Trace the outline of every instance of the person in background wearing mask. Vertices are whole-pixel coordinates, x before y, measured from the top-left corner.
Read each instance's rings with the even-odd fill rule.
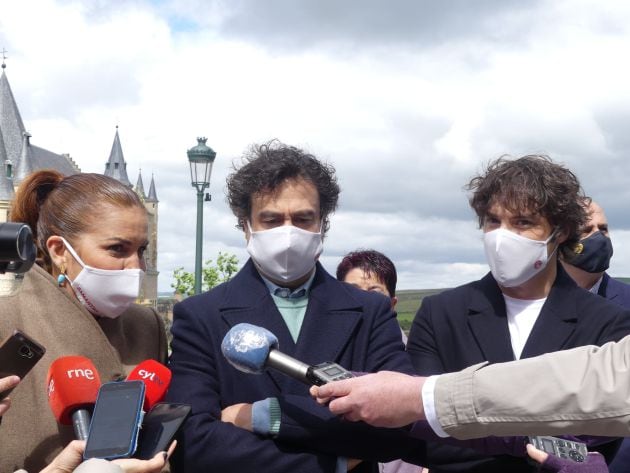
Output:
[[[598,345],[619,340],[630,333],[630,312],[604,299],[580,289],[558,263],[558,254],[563,248],[575,245],[587,220],[579,182],[571,171],[546,157],[534,155],[512,160],[503,157],[489,164],[485,172],[470,181],[468,188],[473,192],[469,202],[477,215],[483,234],[483,243],[490,271],[483,279],[424,298],[410,330],[407,349],[419,374],[424,376],[456,371],[484,361],[494,363],[533,357],[544,353],[587,345]],[[443,465],[444,470],[468,472],[527,472],[533,469],[525,460],[511,457],[480,455],[470,450],[436,444],[426,447],[430,463]],[[615,440],[596,447],[611,461],[620,441]],[[440,466],[431,470],[439,473]]]
[[[37,263],[26,274],[16,294],[0,298],[0,340],[16,329],[22,330],[46,347],[46,354],[11,393],[11,409],[3,416],[0,431],[0,472],[10,472],[22,467],[30,472],[42,470],[74,437],[72,426],[58,425],[48,405],[46,378],[50,363],[61,356],[82,355],[92,360],[103,382],[121,379],[138,363],[150,357],[165,363],[167,348],[166,336],[162,320],[154,310],[133,304],[138,296],[144,269],[143,255],[147,244],[147,215],[143,204],[133,191],[114,179],[99,174],[77,174],[64,177],[56,171],[42,170],[27,176],[20,185],[10,211],[10,220],[28,223],[32,230],[38,253]]]
[[[228,471],[288,473],[302,472],[371,471],[375,462],[347,459],[373,457],[389,450],[396,451],[383,459],[398,458],[407,438],[406,434],[383,431],[390,442],[379,436],[380,431],[363,425],[344,422],[310,399],[307,386],[277,371],[270,370],[258,376],[237,371],[222,355],[221,342],[230,328],[239,323],[245,322],[266,328],[277,336],[281,351],[310,365],[333,360],[348,369],[365,372],[383,369],[412,373],[413,369],[401,341],[400,330],[389,300],[380,295],[363,291],[337,281],[327,273],[318,261],[331,214],[336,209],[339,191],[333,168],[300,149],[274,141],[253,148],[227,181],[228,201],[247,242],[247,250],[251,257],[233,279],[203,294],[187,298],[174,307],[173,339],[170,366],[173,375],[167,401],[192,403],[192,414],[183,427],[172,463],[174,472]],[[409,442],[410,450],[418,451],[418,442]]]
[[[630,286],[610,277],[606,272],[609,267],[613,251],[612,242],[609,233],[608,221],[602,207],[590,199],[586,199],[583,204],[587,206],[588,220],[582,230],[579,242],[570,247],[565,247],[561,254],[561,262],[565,270],[580,287],[605,298],[625,308],[630,310]],[[630,463],[630,439],[625,438],[610,467],[612,473],[627,473]]]
[[[595,202],[587,198],[584,202],[587,208],[588,219],[582,230],[579,241],[573,245],[564,247],[561,253],[561,262],[565,270],[579,286],[612,301],[625,308],[630,308],[630,286],[610,277],[606,272],[610,265],[610,261],[613,255],[613,247],[609,232],[608,222],[603,209]]]

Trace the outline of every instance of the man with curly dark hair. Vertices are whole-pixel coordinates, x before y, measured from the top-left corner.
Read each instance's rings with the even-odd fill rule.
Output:
[[[630,316],[627,311],[578,287],[558,262],[558,252],[577,243],[588,216],[582,203],[584,196],[577,178],[570,170],[545,156],[529,155],[516,159],[502,157],[489,164],[484,173],[473,178],[468,185],[471,194],[470,205],[475,210],[483,236],[483,243],[490,272],[482,279],[424,299],[411,327],[407,349],[418,372],[424,376],[456,371],[481,362],[505,362],[585,345],[598,345],[619,340],[630,332]],[[448,471],[477,472],[524,472],[536,470],[523,459],[503,456],[484,456],[465,449],[435,444],[427,448],[430,463],[441,465],[431,468],[432,472]],[[610,462],[618,445],[616,440],[598,447]]]
[[[223,338],[233,325],[245,322],[266,328],[278,337],[280,351],[311,365],[331,360],[351,370],[366,372],[384,369],[412,373],[413,369],[403,346],[397,321],[389,300],[381,295],[363,291],[338,281],[326,272],[318,261],[331,214],[336,209],[339,191],[333,168],[303,150],[275,141],[253,147],[227,180],[228,201],[247,242],[250,259],[232,280],[200,295],[188,298],[175,306],[171,364],[173,377],[167,400],[192,404],[192,414],[183,429],[173,466],[176,472],[220,471],[292,473],[299,472],[372,471],[378,459],[389,460],[418,450],[418,444],[407,438],[406,432],[381,431],[364,425],[346,423],[312,401],[307,386],[276,371],[269,371],[260,376],[239,372],[224,359],[220,348]]]

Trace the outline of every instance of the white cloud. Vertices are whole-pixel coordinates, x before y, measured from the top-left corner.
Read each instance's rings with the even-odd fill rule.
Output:
[[[206,136],[217,154],[211,189],[213,200],[205,208],[204,258],[214,258],[219,250],[230,250],[245,260],[244,243],[222,195],[231,164],[249,144],[274,138],[305,147],[335,165],[343,192],[322,261],[332,271],[342,254],[357,247],[373,247],[392,256],[400,269],[401,288],[452,286],[482,275],[486,269],[474,217],[461,188],[483,163],[504,153],[546,152],[574,169],[587,189],[607,210],[615,240],[614,274],[630,273],[621,241],[630,228],[624,203],[630,199],[627,127],[630,123],[630,66],[624,59],[630,46],[630,7],[624,2],[498,2],[486,1],[478,11],[470,11],[464,29],[451,1],[433,5],[399,1],[394,9],[378,2],[365,2],[360,21],[351,14],[357,3],[304,2],[302,12],[281,1],[271,2],[267,12],[244,2],[175,2],[92,2],[41,0],[34,2],[1,1],[0,46],[8,49],[7,73],[33,143],[57,152],[69,152],[85,171],[103,172],[117,124],[132,182],[141,166],[146,187],[154,173],[160,202],[159,256],[160,290],[169,290],[171,270],[182,265],[192,270],[194,257],[195,196],[189,180],[186,150],[196,144],[196,136]],[[318,18],[335,11],[339,15],[322,31]],[[413,21],[402,21],[420,17],[426,30],[411,28]]]

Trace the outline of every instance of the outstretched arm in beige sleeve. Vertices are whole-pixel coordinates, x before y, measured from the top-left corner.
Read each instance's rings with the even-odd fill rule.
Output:
[[[443,375],[437,379],[434,395],[437,418],[444,431],[457,438],[472,438],[493,435],[500,436],[524,434],[557,434],[619,436],[630,436],[630,335],[618,342],[605,344],[601,347],[587,346],[514,362],[470,367],[462,372]]]

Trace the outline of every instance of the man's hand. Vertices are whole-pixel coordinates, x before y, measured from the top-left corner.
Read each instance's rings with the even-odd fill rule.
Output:
[[[330,383],[321,386],[312,386],[309,391],[319,404],[328,404],[330,411],[351,421],[364,421],[374,426],[394,428],[407,425],[424,418],[421,390],[426,378],[420,377],[415,377],[395,372],[384,371]]]
[[[251,432],[253,431],[252,422],[252,404],[241,403],[239,404],[235,404],[227,407],[222,410],[221,421],[231,423],[236,426]]]
[[[18,376],[12,375],[0,379],[0,393],[5,391],[14,387],[19,383],[20,379]],[[10,399],[5,397],[0,403],[0,417],[9,409],[10,405]]]

